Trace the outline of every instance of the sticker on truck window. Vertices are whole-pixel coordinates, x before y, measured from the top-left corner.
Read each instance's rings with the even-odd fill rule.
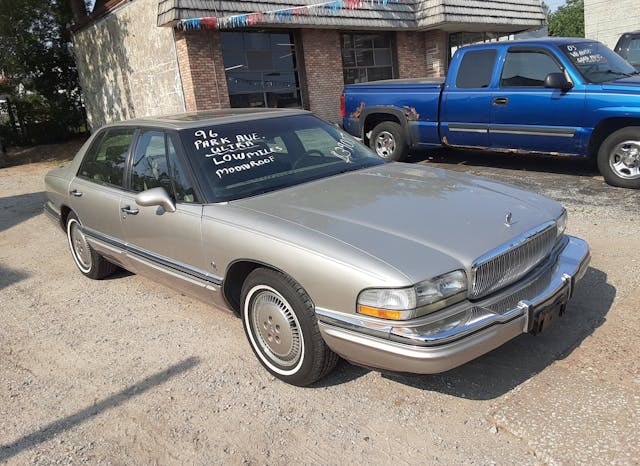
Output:
[[[572,44],[566,46],[567,53],[576,64],[581,65],[607,63],[607,58],[599,52],[596,47],[591,46],[591,44],[579,45],[581,44]]]

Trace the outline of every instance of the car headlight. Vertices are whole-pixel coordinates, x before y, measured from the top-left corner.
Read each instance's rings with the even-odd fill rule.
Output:
[[[559,237],[565,232],[567,225],[567,212],[568,211],[564,210],[560,217],[556,220],[557,230],[557,237]]]
[[[407,320],[433,312],[465,299],[467,287],[467,278],[465,272],[460,269],[419,283],[411,287],[403,288],[391,288],[369,289],[362,291],[358,297],[357,308],[358,313],[371,316],[393,320]]]

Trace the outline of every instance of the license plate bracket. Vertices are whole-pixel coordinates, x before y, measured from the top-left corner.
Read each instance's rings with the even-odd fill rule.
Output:
[[[531,324],[530,331],[533,335],[539,334],[546,330],[556,322],[565,312],[568,299],[567,293],[562,293],[552,301],[536,308],[530,310],[530,320]]]

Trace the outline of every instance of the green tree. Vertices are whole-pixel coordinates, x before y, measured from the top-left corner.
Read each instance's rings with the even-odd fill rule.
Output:
[[[585,32],[584,23],[584,0],[567,0],[566,5],[559,7],[557,11],[548,15],[548,19],[549,35],[559,37],[584,37]]]
[[[12,100],[19,101],[18,88],[30,95],[29,101],[34,101],[36,96],[46,108],[49,122],[65,133],[68,128],[77,127],[83,123],[83,111],[77,71],[75,64],[70,29],[73,21],[72,2],[65,0],[0,0],[0,69],[6,81],[12,85],[13,93]],[[22,109],[29,111],[28,105]]]

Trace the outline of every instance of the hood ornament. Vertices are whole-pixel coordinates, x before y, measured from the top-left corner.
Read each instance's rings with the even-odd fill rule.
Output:
[[[513,217],[512,213],[510,212],[508,212],[505,218],[504,226],[511,227],[513,223],[512,221]]]

